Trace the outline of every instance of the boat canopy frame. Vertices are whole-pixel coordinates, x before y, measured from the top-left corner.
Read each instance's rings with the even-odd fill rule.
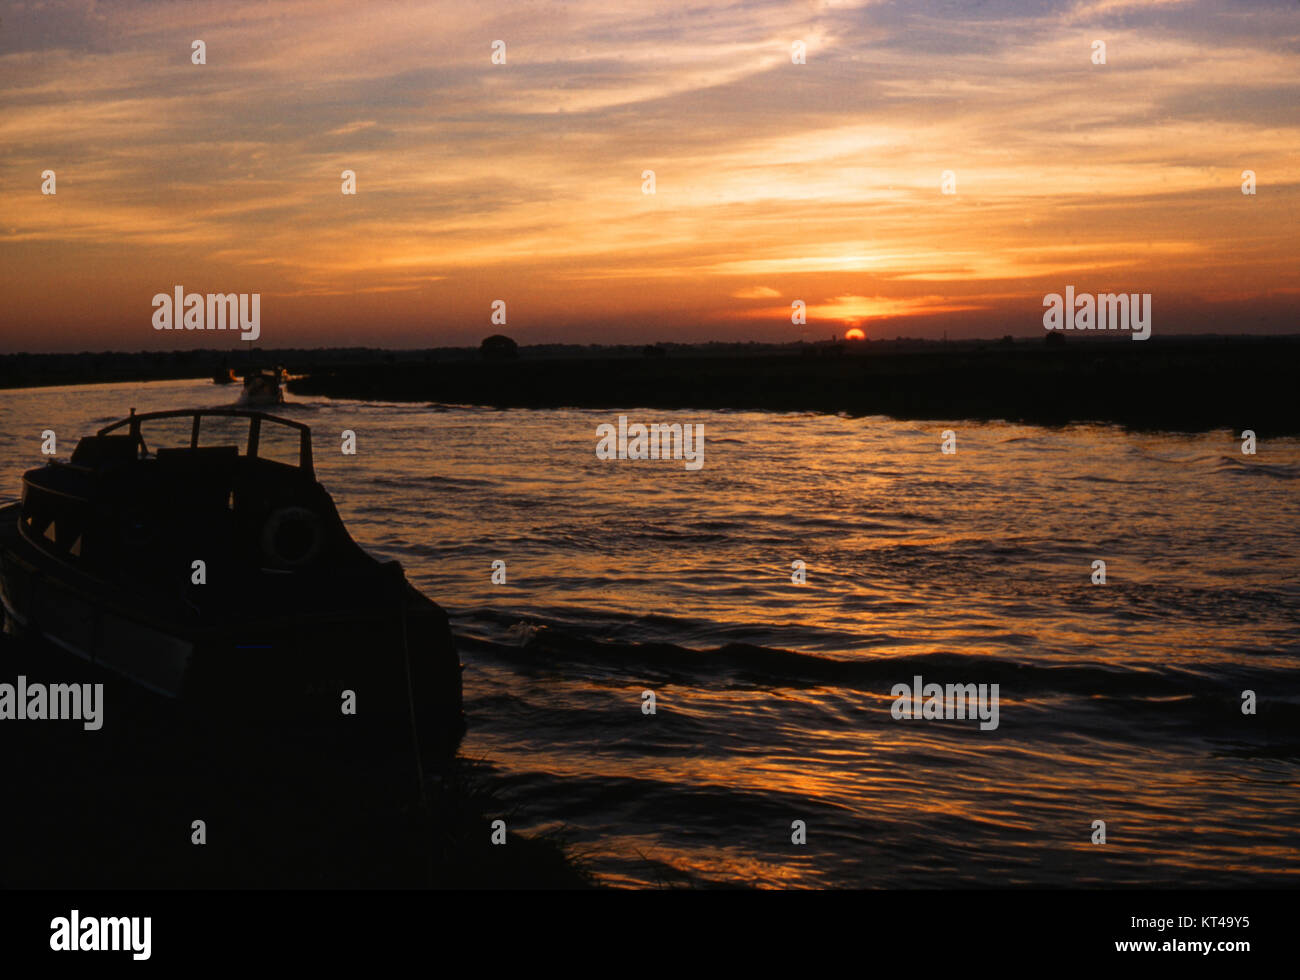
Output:
[[[140,430],[141,423],[157,419],[191,417],[192,421],[190,444],[191,449],[198,448],[201,419],[206,416],[248,418],[250,422],[248,441],[245,455],[249,458],[257,458],[262,422],[270,422],[297,430],[299,437],[299,468],[308,476],[315,480],[310,427],[304,423],[258,411],[238,408],[214,408],[169,410],[137,414],[133,407],[129,416],[99,430],[97,436],[106,436],[123,427],[129,427],[129,435],[141,446],[146,446]]]

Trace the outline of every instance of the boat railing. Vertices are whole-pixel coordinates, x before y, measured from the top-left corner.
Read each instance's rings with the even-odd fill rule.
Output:
[[[266,413],[240,408],[219,408],[169,410],[137,414],[133,409],[128,417],[99,430],[97,435],[105,436],[125,427],[134,441],[140,445],[144,445],[140,424],[155,420],[188,417],[192,418],[190,449],[198,448],[201,420],[206,417],[231,417],[248,419],[250,423],[246,453],[248,458],[257,458],[262,424],[267,422],[288,427],[297,431],[299,438],[299,468],[314,479],[314,467],[312,454],[310,428],[306,424]]]

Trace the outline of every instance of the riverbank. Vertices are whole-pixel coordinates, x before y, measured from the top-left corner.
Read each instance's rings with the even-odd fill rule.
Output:
[[[419,401],[515,408],[624,408],[772,410],[879,415],[921,420],[997,420],[1050,425],[1077,422],[1109,422],[1137,428],[1201,431],[1218,428],[1252,429],[1262,436],[1300,432],[1300,407],[1292,393],[1300,362],[1300,338],[1202,338],[1070,340],[1060,343],[973,343],[894,349],[855,344],[808,345],[802,351],[736,356],[706,356],[694,353],[633,357],[589,357],[343,365],[317,369],[290,384],[292,394],[389,401]]]
[[[1300,432],[1300,406],[1289,394],[1300,366],[1300,337],[1153,336],[1150,340],[1053,334],[1046,338],[946,342],[909,339],[778,344],[538,345],[518,347],[516,357],[486,358],[479,348],[388,350],[372,348],[213,350],[0,355],[0,388],[213,377],[257,365],[284,365],[291,376],[289,391],[304,396],[533,408],[626,408],[766,410],[880,415],[919,420],[997,420],[1052,425],[1075,422],[1109,422],[1136,428],[1200,431],[1218,428],[1253,429],[1260,436]]]

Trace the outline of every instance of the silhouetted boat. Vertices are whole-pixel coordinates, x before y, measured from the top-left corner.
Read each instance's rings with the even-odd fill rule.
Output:
[[[134,414],[79,441],[70,462],[52,462],[24,474],[22,500],[0,508],[0,594],[10,631],[28,632],[195,713],[245,729],[265,724],[348,733],[416,733],[427,758],[452,756],[464,731],[461,668],[444,611],[407,582],[397,562],[381,563],[361,549],[348,534],[328,493],[315,479],[308,426],[259,412],[228,408]],[[356,715],[343,712],[351,691]]]
[[[220,385],[230,384],[239,380],[236,376],[233,369],[228,367],[224,367],[213,373],[213,383]]]
[[[284,402],[283,392],[284,372],[282,368],[278,368],[252,370],[246,373],[243,380],[243,390],[238,403],[242,406],[269,406],[278,405]]]

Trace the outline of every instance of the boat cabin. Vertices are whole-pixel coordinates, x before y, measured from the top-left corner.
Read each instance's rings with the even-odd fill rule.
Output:
[[[103,570],[119,567],[123,573],[152,577],[149,568],[166,567],[169,578],[196,558],[234,569],[305,570],[327,559],[348,558],[354,548],[329,497],[315,480],[309,427],[302,423],[246,409],[216,408],[134,414],[81,440],[67,463],[55,462],[24,474],[21,529],[25,538],[51,555]]]

